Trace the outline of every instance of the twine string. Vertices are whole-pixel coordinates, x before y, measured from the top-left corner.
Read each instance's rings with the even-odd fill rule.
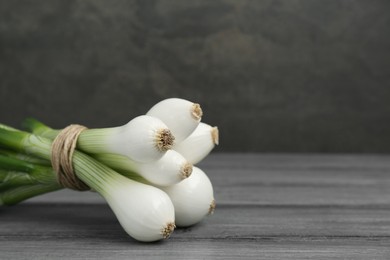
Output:
[[[81,125],[73,124],[63,129],[56,137],[52,143],[51,158],[51,163],[54,170],[57,174],[57,180],[59,184],[66,188],[81,191],[90,190],[90,187],[78,178],[74,172],[72,159],[74,151],[76,147],[77,139],[81,132],[87,128]]]

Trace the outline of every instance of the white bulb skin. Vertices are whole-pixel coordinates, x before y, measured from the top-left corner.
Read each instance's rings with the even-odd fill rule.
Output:
[[[121,155],[113,154],[100,154],[94,155],[94,158],[112,168],[122,173],[122,175],[132,178],[135,176],[141,176],[144,180],[153,185],[166,186],[172,185],[177,183],[190,176],[192,172],[192,165],[179,153],[173,150],[169,150],[158,160],[146,163],[138,162]]]
[[[218,143],[219,136],[218,127],[213,127],[205,123],[201,122],[200,123],[193,133],[183,141],[178,143],[174,144],[173,149],[183,155],[190,163],[195,164],[199,163],[202,160],[209,154]]]
[[[175,210],[175,222],[178,227],[187,227],[195,224],[201,221],[204,217],[213,212],[215,205],[213,190],[213,188],[209,178],[199,167],[194,167],[191,176],[179,183],[168,187],[161,187],[168,195],[171,199]]]
[[[192,173],[192,166],[181,154],[177,152],[172,150],[168,150],[159,160],[148,163],[132,163],[137,173],[143,177],[148,181],[153,184],[163,186],[167,186],[175,184],[180,182],[184,179],[189,177]]]
[[[166,125],[162,121],[157,118],[145,115],[141,115],[133,119],[125,125],[112,129],[116,132],[111,135],[107,141],[107,144],[111,152],[123,155],[133,160],[140,162],[151,162],[160,159],[165,153],[168,150],[172,147],[174,138]],[[159,143],[158,137],[161,136],[162,132],[169,134],[168,139],[166,144]]]
[[[117,181],[107,186],[102,194],[113,211],[124,230],[133,238],[142,242],[151,242],[160,240],[168,237],[172,233],[175,226],[174,206],[166,193],[155,187],[137,182],[121,176]]]
[[[201,120],[202,115],[202,111],[199,104],[184,99],[178,98],[169,98],[159,102],[152,107],[146,114],[147,115],[159,118],[161,120],[166,124],[171,131],[174,136],[175,136],[176,142],[180,142],[189,136],[195,129],[198,125]]]

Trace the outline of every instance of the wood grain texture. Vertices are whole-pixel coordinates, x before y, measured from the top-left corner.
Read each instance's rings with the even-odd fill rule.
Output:
[[[390,259],[390,156],[382,155],[275,155],[249,154],[213,154],[199,165],[208,173],[214,185],[217,208],[214,214],[195,226],[176,230],[169,240],[150,244],[139,243],[127,236],[118,223],[110,209],[97,194],[86,192],[62,191],[35,198],[16,206],[0,208],[0,259],[223,259]]]

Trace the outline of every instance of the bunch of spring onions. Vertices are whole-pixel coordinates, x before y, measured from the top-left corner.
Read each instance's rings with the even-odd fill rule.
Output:
[[[214,211],[215,204],[212,184],[206,174],[196,166],[218,143],[218,129],[200,121],[203,113],[198,104],[180,98],[170,98],[157,103],[144,115],[138,116],[123,126],[97,129],[85,129],[78,135],[74,152],[71,156],[74,173],[78,180],[93,192],[98,192],[108,203],[124,230],[136,240],[147,242],[168,238],[176,226],[184,227],[196,224]],[[0,123],[0,205],[12,205],[32,197],[65,188],[60,183],[58,177],[51,164],[53,142],[63,129],[53,129],[36,119],[28,118],[23,123],[24,131]]]

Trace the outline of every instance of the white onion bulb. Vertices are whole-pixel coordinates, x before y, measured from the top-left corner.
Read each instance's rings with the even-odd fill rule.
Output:
[[[193,171],[190,177],[174,185],[166,187],[161,187],[170,197],[174,206],[175,212],[175,221],[177,226],[184,227],[193,225],[199,222],[207,215],[213,213],[215,207],[215,203],[212,184],[206,174],[198,167],[193,167]]]
[[[213,127],[205,123],[200,122],[198,126],[192,134],[183,141],[178,143],[174,143],[173,149],[181,154],[192,164],[196,164],[205,158],[219,142],[219,132],[217,127]]]
[[[121,176],[115,183],[111,182],[101,194],[102,194],[115,214],[119,222],[125,231],[132,237],[139,241],[150,242],[168,238],[175,228],[175,224],[174,207],[168,195],[161,190],[155,187],[137,182]]]
[[[174,137],[166,125],[160,119],[150,116],[143,115],[136,117],[126,124],[118,127],[98,129],[89,129],[82,132],[79,136],[77,146],[83,151],[97,154],[98,153],[112,153],[126,156],[133,160],[141,162],[148,162],[160,159],[164,155],[166,151],[172,148],[174,141]]]
[[[192,174],[193,167],[182,155],[175,151],[169,149],[162,158],[156,161],[149,163],[138,163],[134,164],[134,168],[136,172],[150,182],[157,185],[165,186],[172,185],[178,183],[187,178]]]
[[[184,99],[176,98],[170,98],[161,101],[154,105],[146,114],[150,116],[156,117],[163,121],[168,127],[172,133],[175,137],[175,141],[178,142],[182,141],[192,133],[198,125],[201,119],[202,115],[202,111],[200,105]]]
[[[135,161],[123,156],[114,154],[99,154],[93,157],[100,161],[123,174],[122,175],[132,178],[136,178],[138,174],[151,184],[165,186],[172,185],[177,183],[190,176],[192,172],[192,165],[179,153],[173,150],[169,150],[158,160],[146,163],[143,163]]]

